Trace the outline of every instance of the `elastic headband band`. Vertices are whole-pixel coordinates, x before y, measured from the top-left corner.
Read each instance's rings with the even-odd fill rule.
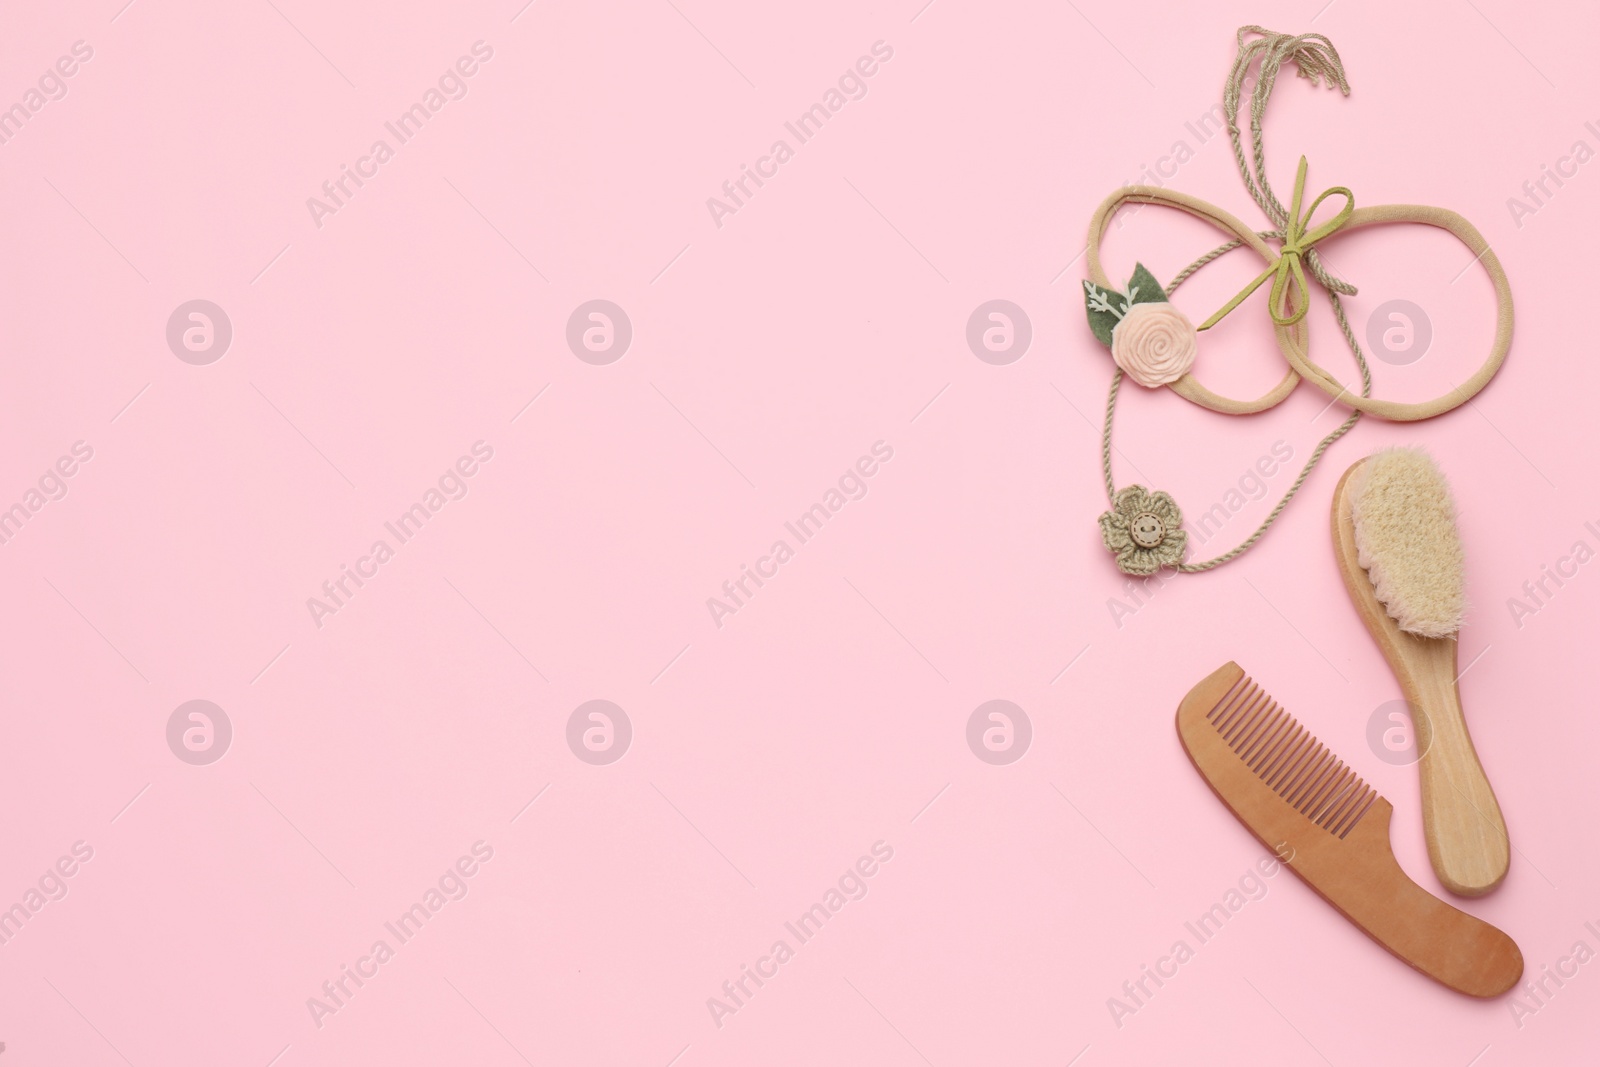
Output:
[[[1273,325],[1279,347],[1290,368],[1284,379],[1256,400],[1240,400],[1215,393],[1190,372],[1167,385],[1178,395],[1206,409],[1232,415],[1254,414],[1275,407],[1290,395],[1303,377],[1345,406],[1392,421],[1418,421],[1451,411],[1479,393],[1498,372],[1511,347],[1515,315],[1508,278],[1485,238],[1466,218],[1448,209],[1419,205],[1381,205],[1355,209],[1340,232],[1377,224],[1410,223],[1435,226],[1453,234],[1477,258],[1492,282],[1497,300],[1496,331],[1487,360],[1468,378],[1450,392],[1425,402],[1406,403],[1360,396],[1309,357],[1309,334],[1303,318],[1291,326]],[[1101,246],[1113,215],[1125,203],[1139,203],[1174,208],[1207,222],[1256,252],[1269,265],[1279,260],[1277,250],[1237,217],[1197,197],[1152,186],[1129,186],[1104,199],[1089,222],[1087,264],[1089,279],[1102,288],[1112,287],[1101,261]]]

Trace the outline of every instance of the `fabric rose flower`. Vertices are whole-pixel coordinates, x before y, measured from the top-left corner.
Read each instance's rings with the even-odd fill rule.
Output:
[[[1112,357],[1119,368],[1141,386],[1156,387],[1175,381],[1190,370],[1195,360],[1197,345],[1197,331],[1184,314],[1168,301],[1131,303],[1112,332],[1110,345]]]
[[[1133,485],[1118,491],[1112,502],[1112,509],[1102,514],[1099,519],[1103,542],[1108,550],[1114,553],[1119,570],[1130,575],[1148,576],[1164,566],[1172,567],[1181,562],[1185,554],[1187,533],[1181,529],[1182,515],[1173,499],[1165,492],[1150,493],[1143,486]],[[1138,306],[1161,307],[1166,305],[1151,304]]]

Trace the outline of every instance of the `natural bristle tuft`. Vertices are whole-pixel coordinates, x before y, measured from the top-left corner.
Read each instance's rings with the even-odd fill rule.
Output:
[[[1464,557],[1452,495],[1443,474],[1428,453],[1412,448],[1393,448],[1376,453],[1360,467],[1350,486],[1351,515],[1359,561],[1368,573],[1379,601],[1403,631],[1426,637],[1449,637],[1459,630],[1465,614]]]

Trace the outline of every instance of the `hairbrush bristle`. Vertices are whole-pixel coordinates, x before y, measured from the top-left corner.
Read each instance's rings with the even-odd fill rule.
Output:
[[[1392,448],[1378,452],[1363,464],[1350,488],[1351,514],[1359,561],[1368,573],[1379,601],[1403,631],[1427,637],[1449,637],[1458,631],[1465,615],[1464,558],[1452,495],[1442,472],[1428,454],[1415,448]]]

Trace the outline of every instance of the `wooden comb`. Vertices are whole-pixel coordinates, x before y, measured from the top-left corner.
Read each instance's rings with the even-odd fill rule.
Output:
[[[1194,686],[1177,710],[1177,730],[1190,759],[1220,799],[1248,829],[1322,898],[1395,956],[1455,991],[1490,998],[1509,990],[1521,977],[1524,961],[1516,944],[1502,931],[1455,908],[1422,888],[1404,873],[1391,850],[1389,830],[1393,807],[1252,681],[1231,661]]]

